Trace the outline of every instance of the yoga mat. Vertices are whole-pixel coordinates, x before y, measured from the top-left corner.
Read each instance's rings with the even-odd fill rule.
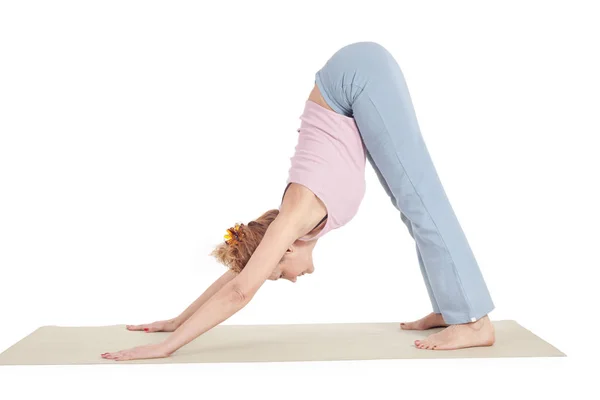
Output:
[[[438,328],[422,331],[409,331],[401,330],[398,323],[343,323],[321,324],[255,325],[218,325],[181,348],[166,358],[122,361],[106,360],[100,357],[101,353],[118,351],[141,345],[162,342],[170,333],[164,332],[149,333],[126,330],[125,325],[89,327],[42,326],[0,354],[0,365],[27,365],[106,364],[110,363],[135,364],[250,362],[317,361],[350,360],[405,359],[460,358],[531,357],[545,357],[566,356],[562,352],[512,320],[493,321],[496,332],[496,341],[494,346],[453,350],[422,350],[415,347],[414,342],[442,329]]]

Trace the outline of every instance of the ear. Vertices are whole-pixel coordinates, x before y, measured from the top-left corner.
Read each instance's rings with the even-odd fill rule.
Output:
[[[295,244],[291,244],[289,248],[286,250],[286,254],[295,252],[297,249]]]
[[[292,243],[285,252],[288,253],[294,253],[298,251],[298,245],[296,243]]]

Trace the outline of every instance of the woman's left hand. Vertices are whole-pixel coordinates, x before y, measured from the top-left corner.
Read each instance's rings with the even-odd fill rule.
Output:
[[[117,361],[131,360],[140,359],[163,358],[170,356],[170,354],[167,350],[164,344],[160,343],[156,344],[153,344],[135,347],[130,349],[118,351],[119,352],[108,353],[108,352],[101,355],[102,358],[107,359],[111,359]]]

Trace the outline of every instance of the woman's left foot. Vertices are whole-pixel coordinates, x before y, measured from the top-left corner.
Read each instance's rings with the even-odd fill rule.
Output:
[[[420,349],[443,350],[450,350],[471,347],[490,346],[494,344],[495,340],[495,335],[494,326],[487,315],[476,321],[463,324],[451,325],[439,332],[432,334],[423,340],[417,340],[414,342],[416,347]]]

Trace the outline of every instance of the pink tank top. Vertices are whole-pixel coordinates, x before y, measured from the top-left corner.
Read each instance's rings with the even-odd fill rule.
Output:
[[[364,146],[354,119],[328,109],[310,100],[306,100],[304,113],[300,116],[301,122],[295,153],[291,160],[291,164],[287,186],[291,183],[298,183],[310,189],[327,207],[327,217],[326,224],[318,234],[309,239],[298,238],[301,240],[316,240],[331,230],[336,229],[346,224],[356,215],[365,193],[365,167],[366,159]]]

